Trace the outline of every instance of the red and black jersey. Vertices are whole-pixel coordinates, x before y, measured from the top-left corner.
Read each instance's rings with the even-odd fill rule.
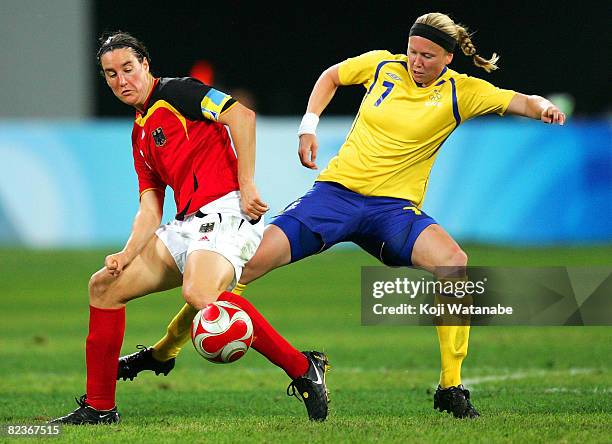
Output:
[[[133,156],[139,183],[140,196],[149,189],[165,190],[166,185],[173,189],[177,212],[176,218],[181,220],[204,205],[217,199],[232,191],[239,190],[237,175],[237,159],[227,129],[216,121],[221,113],[229,109],[236,102],[233,98],[192,78],[162,78],[156,80],[142,113],[137,111],[132,134]]]

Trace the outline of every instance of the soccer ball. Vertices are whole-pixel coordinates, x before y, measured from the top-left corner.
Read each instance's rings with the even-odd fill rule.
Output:
[[[253,325],[249,315],[238,306],[226,301],[218,301],[208,305],[197,313],[192,322],[191,336],[194,347],[201,356],[214,363],[231,363],[242,357],[248,350],[253,340]]]

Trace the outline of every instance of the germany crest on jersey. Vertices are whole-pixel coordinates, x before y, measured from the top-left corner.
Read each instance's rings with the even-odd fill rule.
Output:
[[[165,136],[161,127],[157,127],[152,133],[152,136],[154,140],[156,146],[159,147],[163,146],[166,142],[167,141],[166,136]]]

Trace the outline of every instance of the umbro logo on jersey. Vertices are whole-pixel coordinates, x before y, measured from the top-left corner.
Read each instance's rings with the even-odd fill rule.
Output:
[[[156,146],[159,147],[163,146],[166,142],[167,140],[165,135],[161,127],[159,127],[152,132],[152,136],[154,140]]]
[[[390,72],[386,72],[387,75],[393,79],[397,81],[401,81],[401,77],[395,74]]]

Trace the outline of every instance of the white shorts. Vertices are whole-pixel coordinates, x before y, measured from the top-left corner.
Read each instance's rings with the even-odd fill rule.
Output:
[[[232,289],[240,278],[243,267],[253,256],[262,239],[264,228],[263,217],[255,223],[240,209],[240,196],[236,190],[202,207],[198,212],[186,217],[183,221],[173,220],[157,229],[156,234],[169,250],[173,257],[180,272],[184,273],[187,258],[191,252],[198,250],[214,251],[226,258],[233,266],[235,271],[234,278],[227,290]]]

